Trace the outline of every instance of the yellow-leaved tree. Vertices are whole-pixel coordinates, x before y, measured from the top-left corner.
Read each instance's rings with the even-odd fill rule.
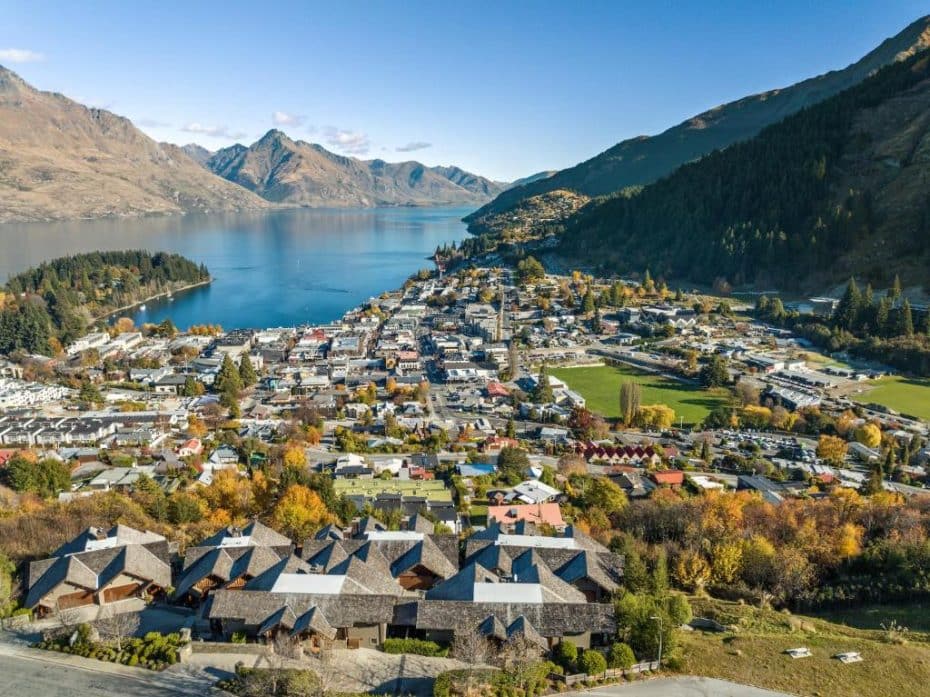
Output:
[[[335,517],[327,508],[322,500],[316,492],[302,485],[294,484],[287,489],[275,507],[272,516],[272,523],[277,530],[298,542],[301,542],[323,526],[335,521]]]
[[[874,423],[869,422],[856,429],[855,434],[855,439],[867,447],[872,448],[878,447],[881,443],[882,436],[880,427]]]

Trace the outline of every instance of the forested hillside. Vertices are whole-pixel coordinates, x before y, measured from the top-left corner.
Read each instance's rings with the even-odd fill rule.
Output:
[[[832,96],[860,82],[885,65],[904,59],[930,46],[930,17],[922,17],[851,65],[786,87],[748,96],[710,109],[656,135],[630,138],[585,161],[538,181],[523,182],[501,193],[497,198],[466,218],[472,232],[480,232],[483,222],[508,212],[525,199],[559,189],[571,190],[589,196],[607,195],[627,187],[648,184],[672,172],[683,164],[694,161],[713,151],[753,137],[765,127]]]
[[[924,282],[930,229],[930,198],[927,194],[930,159],[930,58],[924,52],[887,67],[860,84],[763,130],[758,136],[689,164],[631,197],[617,196],[592,202],[567,221],[561,243],[561,253],[612,272],[650,267],[654,275],[709,283],[721,277],[732,283],[784,288],[818,287],[855,274],[885,285],[897,271],[906,282]]]
[[[0,294],[0,354],[21,350],[33,353],[48,353],[82,335],[93,321],[119,308],[139,302],[154,295],[209,281],[210,276],[205,266],[197,264],[177,254],[136,251],[112,251],[82,254],[56,259],[12,277]]]

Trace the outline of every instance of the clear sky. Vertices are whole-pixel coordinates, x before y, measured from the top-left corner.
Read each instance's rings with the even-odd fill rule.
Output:
[[[0,0],[0,62],[35,85],[129,117],[152,137],[177,143],[197,142],[212,149],[238,141],[250,143],[274,125],[296,138],[317,142],[340,153],[387,160],[418,159],[428,164],[455,164],[489,177],[509,180],[541,170],[569,167],[632,135],[656,133],[712,106],[848,65],[928,11],[927,3],[907,0],[717,1],[494,1],[266,2],[207,1],[35,2]]]

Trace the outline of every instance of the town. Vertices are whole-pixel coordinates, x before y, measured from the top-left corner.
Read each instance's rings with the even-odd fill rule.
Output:
[[[667,591],[669,568],[679,589],[698,593],[713,582],[736,589],[740,574],[719,572],[721,550],[652,553],[616,523],[628,503],[703,500],[710,506],[787,506],[836,500],[841,495],[898,497],[902,506],[925,495],[930,453],[926,421],[871,401],[869,390],[896,377],[888,367],[826,352],[764,317],[771,300],[671,290],[648,274],[626,280],[548,274],[530,257],[513,268],[420,271],[396,291],[386,292],[327,325],[224,331],[218,327],[136,326],[125,316],[82,336],[53,357],[17,354],[0,363],[0,477],[4,508],[13,511],[34,498],[54,499],[67,519],[58,530],[36,529],[9,556],[22,564],[7,600],[8,628],[42,627],[41,648],[76,651],[74,627],[90,627],[78,640],[94,647],[97,635],[126,639],[151,622],[177,643],[163,660],[110,651],[108,659],[160,669],[177,661],[206,661],[224,645],[280,668],[309,665],[332,690],[363,690],[358,681],[325,678],[333,652],[364,649],[449,657],[450,668],[499,662],[512,673],[551,657],[545,676],[568,685],[660,670],[693,614],[683,595]],[[788,580],[773,567],[765,578],[742,585],[745,599],[758,592],[782,605],[816,598],[815,574]],[[614,606],[630,590],[649,598],[651,614]],[[830,318],[837,301],[815,297],[802,311]],[[100,512],[117,500],[126,502],[105,525]],[[138,527],[136,510],[161,531]],[[228,688],[245,694],[246,674]]]

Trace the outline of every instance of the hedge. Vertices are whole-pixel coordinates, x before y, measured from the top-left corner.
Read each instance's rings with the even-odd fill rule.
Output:
[[[382,647],[384,652],[390,654],[412,654],[430,657],[445,657],[448,653],[448,647],[442,647],[437,642],[414,639],[399,639],[393,638],[384,640]]]

